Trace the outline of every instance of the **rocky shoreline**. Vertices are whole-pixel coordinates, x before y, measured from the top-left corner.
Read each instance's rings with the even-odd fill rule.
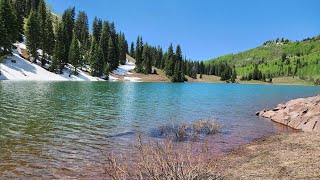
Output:
[[[271,119],[272,121],[280,123],[286,125],[295,129],[304,131],[305,132],[314,132],[312,131],[320,132],[320,95],[315,96],[307,98],[301,98],[289,101],[285,104],[279,104],[277,107],[270,110],[264,110],[256,113],[256,115],[266,118]]]

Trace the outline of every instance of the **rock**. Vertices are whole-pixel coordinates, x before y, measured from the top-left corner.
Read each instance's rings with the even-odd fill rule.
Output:
[[[276,113],[273,111],[267,111],[261,115],[262,117],[271,119]]]
[[[320,95],[316,96],[307,98],[301,98],[289,101],[285,104],[280,104],[276,107],[270,110],[264,110],[256,113],[256,115],[266,118],[270,119],[273,121],[286,125],[295,129],[301,130],[306,132],[310,132],[315,131],[320,132]]]

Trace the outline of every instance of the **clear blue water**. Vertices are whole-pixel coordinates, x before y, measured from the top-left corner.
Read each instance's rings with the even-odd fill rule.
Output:
[[[191,83],[178,84],[168,83],[117,83],[95,82],[27,82],[1,81],[0,86],[0,177],[37,177],[42,178],[95,177],[105,162],[102,154],[111,152],[130,151],[137,135],[142,133],[145,137],[155,140],[160,138],[151,136],[151,131],[163,124],[182,122],[188,122],[200,119],[216,118],[224,125],[222,133],[218,134],[212,141],[212,150],[218,153],[225,152],[238,145],[248,143],[257,138],[276,133],[288,132],[290,129],[255,116],[255,112],[267,108],[271,108],[278,104],[295,98],[313,96],[320,92],[320,87],[259,85],[219,84]]]

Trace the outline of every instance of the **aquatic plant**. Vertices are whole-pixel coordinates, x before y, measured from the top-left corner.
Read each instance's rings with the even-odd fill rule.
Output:
[[[185,123],[185,122],[178,124],[170,124],[162,125],[155,129],[155,130],[160,137],[169,138],[173,140],[181,141],[190,140],[194,140],[200,137],[200,135],[213,135],[217,133],[221,130],[222,126],[215,118],[211,118],[213,119],[202,119],[194,121],[190,123]]]

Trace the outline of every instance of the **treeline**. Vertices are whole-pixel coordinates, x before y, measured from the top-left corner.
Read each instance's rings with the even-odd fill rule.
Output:
[[[80,11],[76,14],[75,8],[70,8],[65,11],[61,17],[54,15],[50,10],[44,0],[0,0],[0,23],[0,29],[1,35],[0,39],[1,55],[11,51],[11,43],[17,40],[22,41],[25,34],[26,40],[31,62],[36,62],[40,61],[43,66],[48,68],[51,72],[63,73],[64,66],[71,64],[74,68],[73,73],[77,74],[77,67],[83,67],[87,70],[94,76],[108,75],[110,71],[116,69],[118,65],[126,63],[126,54],[129,54],[136,59],[136,72],[148,74],[156,73],[155,67],[164,71],[167,76],[174,82],[183,82],[187,80],[185,75],[196,79],[198,73],[203,73],[204,69],[203,62],[200,66],[200,62],[188,60],[183,56],[180,45],[177,46],[174,52],[172,44],[165,53],[160,46],[155,47],[143,42],[142,37],[138,37],[136,43],[131,42],[130,52],[124,33],[118,33],[113,22],[104,21],[95,16],[92,26],[92,33],[89,32],[88,16],[85,12]]]
[[[110,70],[116,69],[118,67],[119,63],[124,64],[126,60],[126,53],[128,53],[128,44],[123,33],[117,33],[113,22],[104,21],[95,17],[92,27],[92,34],[89,33],[89,28],[88,17],[86,13],[82,11],[78,12],[76,18],[75,8],[70,8],[65,11],[60,19],[58,18],[52,18],[52,14],[46,6],[45,2],[43,0],[39,0],[39,4],[37,8],[31,10],[27,19],[25,33],[27,41],[27,46],[34,62],[38,60],[38,49],[42,49],[41,61],[44,66],[46,63],[50,64],[50,71],[62,73],[64,68],[67,64],[73,65],[75,74],[77,74],[76,67],[87,67],[86,69],[94,76],[108,75]],[[53,24],[52,19],[56,20]],[[54,25],[56,29],[52,29]]]
[[[202,76],[202,74],[219,76],[221,81],[226,81],[234,83],[236,82],[237,76],[236,68],[227,63],[223,61],[217,61],[215,62],[204,65],[201,61],[200,65],[202,72],[200,72]]]
[[[165,53],[160,46],[151,46],[147,43],[144,44],[142,37],[138,36],[137,40],[135,45],[132,41],[130,48],[130,56],[136,59],[136,72],[140,73],[149,74],[157,73],[153,67],[163,70],[165,72],[166,76],[170,78],[172,82],[183,82],[188,80],[185,76],[188,76],[195,79],[197,78],[197,74],[203,73],[203,62],[189,60],[183,57],[182,51],[180,45],[176,46],[175,51],[171,43],[169,47]]]

